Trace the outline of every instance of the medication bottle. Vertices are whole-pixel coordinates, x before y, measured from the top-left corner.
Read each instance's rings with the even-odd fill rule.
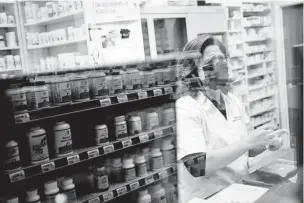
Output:
[[[136,175],[139,177],[143,176],[147,174],[147,166],[146,161],[144,155],[138,155],[137,157],[136,155],[135,161],[136,171]]]
[[[142,189],[144,190],[140,190],[138,193],[138,196],[137,203],[152,203],[152,200],[150,194],[149,194],[147,189]]]
[[[147,170],[151,170],[151,165],[150,152],[150,148],[148,147],[144,148],[142,150],[143,155],[145,158],[146,162]]]
[[[123,164],[123,171],[124,181],[128,181],[132,180],[136,178],[136,171],[135,166],[133,162],[133,159],[128,157],[127,157],[125,159],[124,157]]]
[[[103,166],[99,166],[95,168],[94,175],[94,188],[98,191],[99,191],[103,192],[108,190],[109,188],[108,174],[106,172],[106,168]]]
[[[175,123],[175,113],[173,108],[165,108],[163,111],[163,119],[162,121],[163,125],[170,125]]]
[[[159,121],[158,114],[153,110],[152,110],[147,113],[146,122],[146,130],[151,130],[159,126]]]
[[[51,96],[51,100],[54,104],[55,105],[63,105],[71,103],[72,100],[71,93],[72,95],[71,90],[70,82],[68,78],[61,77],[57,78],[56,78],[52,81],[50,81]]]
[[[27,100],[28,109],[37,109],[42,108],[49,107],[49,96],[48,87],[46,86],[44,81],[37,81],[37,82],[25,84],[27,88],[26,94]]]
[[[108,85],[106,81],[106,77],[105,73],[101,72],[95,72],[91,74],[90,73],[89,78],[90,94],[91,98],[99,98],[105,96],[106,96],[109,94],[109,90]]]
[[[75,101],[86,101],[90,99],[89,89],[89,85],[88,78],[85,76],[78,75],[70,77],[71,90],[72,96],[72,100]]]
[[[67,177],[65,178],[61,181],[61,186],[60,186],[63,193],[64,194],[68,197],[67,198],[68,203],[73,203],[77,202],[77,198],[76,194],[75,185],[72,178]]]
[[[144,68],[146,69],[141,72],[141,73],[143,80],[143,88],[149,88],[154,87],[156,82],[155,75],[152,68]]]
[[[5,199],[5,203],[19,203],[19,200],[17,196],[11,196],[13,197],[9,197]]]
[[[11,171],[13,171],[20,168],[21,164],[20,161],[19,150],[17,142],[13,141],[9,141],[4,145],[5,157],[4,166],[4,170],[8,172]]]
[[[166,196],[167,203],[173,203],[177,202],[177,189],[171,181],[168,181],[168,179],[166,179],[163,184],[165,188]]]
[[[29,146],[30,154],[31,164],[37,164],[49,160],[49,155],[47,143],[46,131],[43,129],[39,127],[35,127],[37,128],[31,128],[27,135]]]
[[[115,182],[122,182],[123,180],[123,168],[121,160],[121,158],[114,158],[112,161],[111,167],[112,179]]]
[[[109,142],[108,134],[108,130],[107,126],[103,124],[104,125],[96,125],[94,129],[95,139],[95,144],[98,145],[102,145]]]
[[[169,165],[175,162],[176,162],[176,154],[174,145],[172,144],[170,139],[163,139],[163,141],[161,147],[162,152],[163,156],[163,160],[165,165]]]
[[[130,116],[128,120],[128,124],[129,136],[132,136],[138,134],[142,132],[142,125],[141,118],[138,116]]]
[[[123,83],[121,75],[119,75],[119,72],[114,72],[110,74],[109,74],[106,79],[109,87],[109,94],[112,95],[116,94],[124,92],[123,91]]]
[[[38,203],[42,202],[40,200],[40,196],[38,194],[38,190],[36,189],[30,189],[26,191],[26,195],[25,200],[27,203]]]
[[[56,124],[53,129],[54,133],[55,141],[54,139],[55,147],[55,152],[57,157],[61,157],[73,153],[72,144],[72,138],[69,124],[63,121],[56,123]]]
[[[8,98],[12,104],[13,108],[13,111],[16,113],[22,113],[27,112],[27,105],[26,92],[24,88],[20,88],[16,85],[12,85],[7,91],[6,93]]]
[[[165,190],[161,185],[162,184],[158,183],[149,187],[149,192],[151,196],[152,202],[155,203],[167,203],[166,199],[166,195]]]
[[[151,153],[151,166],[152,170],[156,170],[162,168],[163,166],[163,159],[162,154],[159,148],[152,148]]]
[[[108,158],[105,160],[105,164],[106,172],[109,178],[110,176],[111,178],[111,160],[112,159]]]
[[[59,189],[57,183],[57,181],[53,180],[49,181],[44,184],[44,186],[45,202],[48,203],[55,203],[55,196],[59,193]]]
[[[115,117],[115,136],[116,140],[124,138],[128,136],[127,128],[127,124],[125,120],[125,116],[117,116],[119,117]]]

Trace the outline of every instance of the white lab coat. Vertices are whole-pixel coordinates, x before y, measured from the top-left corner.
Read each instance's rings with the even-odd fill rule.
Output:
[[[196,100],[190,96],[184,96],[177,100],[176,104],[177,124],[177,155],[178,161],[187,155],[195,153],[204,152],[208,154],[208,150],[221,148],[239,140],[241,136],[248,136],[246,125],[250,120],[246,114],[245,109],[242,103],[238,98],[231,94],[225,95],[221,93],[224,99],[226,109],[227,121],[221,113],[205,95],[200,93]],[[180,163],[178,165],[178,182],[179,200],[184,203],[195,197],[205,198],[212,194],[236,181],[239,177],[248,174],[248,153],[245,153],[235,161],[223,168],[214,172],[210,175],[196,178],[190,174],[184,164]]]

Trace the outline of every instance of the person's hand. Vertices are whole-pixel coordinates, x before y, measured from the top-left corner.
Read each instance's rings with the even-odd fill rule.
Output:
[[[246,135],[242,141],[242,143],[249,149],[247,150],[252,150],[252,149],[264,147],[264,146],[275,143],[274,137],[275,139],[276,135],[276,134],[271,133],[274,131],[270,130],[262,129],[257,129],[251,131],[247,137]]]
[[[271,134],[275,134],[276,136],[271,144],[267,145],[266,148],[270,151],[275,151],[281,148],[282,145],[284,140],[284,134],[289,134],[289,131],[285,129],[281,129],[276,131],[275,131]]]

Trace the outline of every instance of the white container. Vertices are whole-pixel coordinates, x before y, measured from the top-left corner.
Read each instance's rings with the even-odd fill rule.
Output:
[[[108,174],[106,172],[106,168],[103,166],[99,166],[95,168],[94,177],[94,185],[96,190],[101,191],[107,191],[109,189],[109,185]]]
[[[145,148],[144,149],[143,147],[142,152],[145,158],[147,167],[147,170],[151,170],[151,161],[150,157],[151,159],[150,152],[150,148],[148,147]]]
[[[82,76],[79,75],[71,77],[70,84],[71,82],[72,100],[75,101],[85,101],[90,99],[89,88],[89,84],[88,79],[86,76]]]
[[[68,203],[73,203],[77,202],[77,198],[76,194],[75,185],[72,178],[64,178],[61,183],[61,188],[63,192],[67,197]]]
[[[134,90],[140,88],[141,84],[140,77],[141,79],[140,75],[140,72],[135,68],[132,68],[128,69],[125,76],[125,80],[124,82],[127,90]]]
[[[163,166],[163,159],[162,154],[159,148],[152,148],[151,153],[151,166],[152,170],[156,170],[162,168]]]
[[[49,155],[47,143],[46,131],[45,130],[38,127],[36,128],[31,128],[27,135],[29,145],[31,164],[37,164],[49,160]]]
[[[163,160],[165,165],[169,165],[175,162],[176,162],[176,154],[174,145],[172,144],[170,139],[164,139],[162,143],[161,148],[163,156]]]
[[[151,111],[147,113],[146,122],[146,130],[151,130],[159,126],[159,121],[158,114],[156,112],[152,110],[153,111]]]
[[[136,171],[136,175],[139,177],[143,176],[147,174],[147,167],[146,160],[144,155],[138,155],[137,157],[136,155],[135,163]]]
[[[11,24],[15,24],[15,20],[13,15],[9,15],[8,14],[7,19],[8,22],[6,23]]]
[[[123,180],[123,168],[121,160],[121,158],[114,158],[112,161],[111,168],[112,178],[114,182],[122,182]]]
[[[167,203],[166,199],[166,195],[165,190],[161,185],[160,183],[153,185],[149,187],[149,192],[151,196],[152,200],[153,203]]]
[[[129,135],[132,136],[138,134],[142,132],[142,127],[141,118],[138,116],[132,116],[130,117],[129,117],[128,121],[128,125]]]
[[[26,191],[26,195],[25,200],[27,203],[38,203],[42,202],[40,200],[40,196],[38,194],[38,190],[36,189],[30,189]]]
[[[127,128],[127,124],[125,120],[125,116],[117,116],[119,117],[115,117],[115,137],[116,139],[120,139],[124,138],[128,136]]]
[[[108,75],[106,79],[108,84],[109,90],[109,94],[112,95],[120,93],[123,91],[123,81],[121,75],[120,76],[118,72],[113,72],[112,75]]]
[[[96,73],[95,72],[89,75],[89,76],[90,96],[93,98],[99,98],[105,96],[107,96],[109,93],[109,88],[106,80],[106,76],[104,72]]]
[[[123,171],[124,181],[128,181],[132,180],[136,178],[136,171],[134,163],[132,158],[126,157],[128,158],[124,158],[123,163]]]
[[[43,81],[38,81],[30,84],[33,86],[28,86],[26,93],[28,109],[37,109],[42,108],[49,107],[49,95],[48,88]]]
[[[21,164],[20,163],[20,159],[19,152],[18,143],[14,141],[8,141],[4,146],[5,152],[4,157],[5,155],[4,166],[4,170],[8,172],[11,171],[13,171],[20,168]]]
[[[52,100],[55,105],[64,105],[72,102],[71,93],[71,89],[69,80],[66,78],[61,77],[61,78],[54,79],[50,84],[51,90],[51,96]]]
[[[108,134],[108,130],[107,126],[103,124],[104,125],[96,125],[94,129],[95,144],[98,145],[102,145],[109,142]]]
[[[152,201],[151,196],[149,194],[147,189],[142,189],[144,190],[140,190],[138,193],[138,196],[137,203],[151,203]]]
[[[155,82],[156,82],[154,71],[153,73],[152,68],[149,68],[145,69],[145,70],[141,72],[143,82],[142,80],[143,89],[144,88],[150,88],[155,86]]]
[[[59,193],[59,189],[57,183],[57,181],[53,180],[46,182],[44,185],[45,203],[55,203],[55,198],[58,193]]]
[[[5,203],[19,203],[19,200],[17,196],[11,196],[13,197],[9,197],[5,199]]]
[[[163,110],[163,119],[162,121],[163,125],[170,125],[175,123],[175,112],[173,108],[167,108]]]
[[[63,122],[59,122],[53,127],[54,135],[55,153],[57,157],[60,157],[68,155],[73,153],[72,142],[72,138],[71,134],[70,125],[67,123]]]

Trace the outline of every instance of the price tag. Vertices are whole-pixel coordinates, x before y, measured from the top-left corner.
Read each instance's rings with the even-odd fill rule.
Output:
[[[120,196],[126,193],[127,193],[127,187],[125,186],[120,188],[119,188],[115,191],[117,191],[117,195]]]
[[[154,132],[154,134],[155,138],[159,138],[163,136],[163,131],[162,130],[158,130]]]
[[[154,89],[153,92],[154,97],[155,96],[159,96],[162,95],[162,90],[160,89]]]
[[[55,169],[55,163],[53,162],[48,162],[50,163],[46,163],[41,165],[42,173],[50,171]]]
[[[114,147],[113,144],[109,144],[111,145],[105,146],[103,147],[104,153],[105,154],[106,154],[110,153],[114,151]]]
[[[95,149],[87,152],[88,156],[89,159],[97,157],[100,155],[99,152],[99,150],[97,149]]]
[[[148,134],[144,134],[139,136],[140,143],[143,143],[148,141],[149,139],[149,138]]]
[[[10,181],[11,183],[25,179],[25,174],[23,170],[9,174]]]
[[[163,171],[158,173],[160,179],[164,178],[168,176],[167,171]]]
[[[147,92],[145,91],[141,92],[136,93],[138,94],[138,99],[144,99],[148,97]]]
[[[176,173],[177,171],[177,166],[172,166],[173,173]]]
[[[127,95],[120,95],[118,96],[117,97],[118,103],[123,103],[128,102],[128,98]]]
[[[87,202],[90,203],[100,203],[100,198],[98,197],[91,199]]]
[[[140,185],[138,181],[134,182],[130,184],[130,189],[133,190],[134,190],[140,187]]]
[[[79,162],[79,155],[78,154],[68,157],[67,158],[68,165],[71,165],[76,163]]]
[[[114,195],[112,191],[110,192],[109,192],[103,195],[103,198],[104,202],[109,201],[114,198]]]
[[[122,141],[123,148],[130,147],[132,145],[132,141],[130,139]]]
[[[101,107],[107,106],[111,105],[111,99],[109,98],[104,99],[100,100],[100,103]]]
[[[150,184],[154,182],[154,177],[152,176],[148,176],[150,177],[145,178],[145,182],[146,184]]]
[[[172,94],[173,92],[173,91],[172,87],[166,87],[165,89],[164,87],[165,94]]]
[[[176,125],[172,126],[172,129],[173,133],[176,133]]]

